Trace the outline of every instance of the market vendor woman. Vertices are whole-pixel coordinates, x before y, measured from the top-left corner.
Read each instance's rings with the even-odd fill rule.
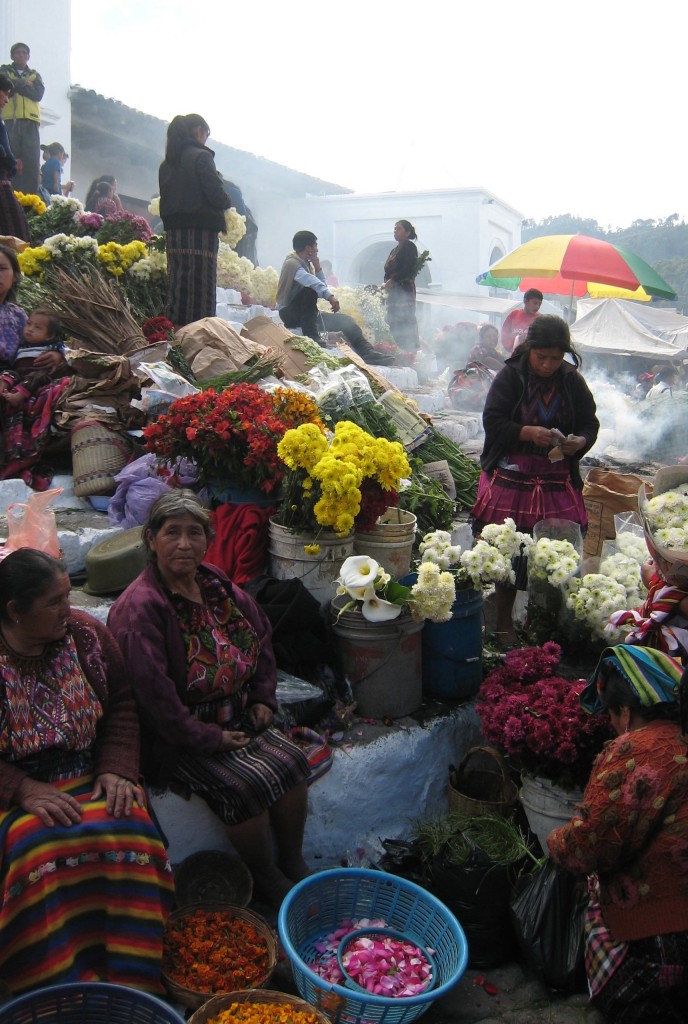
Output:
[[[200,795],[227,826],[230,841],[254,875],[254,890],[265,901],[277,907],[292,885],[309,874],[301,853],[307,805],[306,784],[310,766],[301,750],[272,725],[276,702],[276,671],[269,620],[255,602],[217,569],[204,562],[210,534],[209,513],[191,490],[171,490],[152,505],[143,535],[152,562],[113,604],[107,621],[122,650],[142,719],[144,773],[149,782]]]
[[[597,758],[580,807],[569,824],[550,833],[548,842],[551,858],[567,870],[588,876],[590,901],[586,916],[586,970],[592,1003],[609,1021],[643,1024],[657,1020],[667,1024],[684,1024],[688,1019],[688,677],[678,662],[659,651],[624,644],[605,649],[587,688],[581,695],[581,705],[591,712],[607,711],[617,735]]]
[[[513,519],[519,531],[530,532],[539,520],[562,519],[587,527],[587,514],[582,494],[581,458],[595,443],[599,428],[594,398],[579,370],[580,360],[572,344],[568,324],[557,316],[545,315],[536,317],[529,326],[526,339],[506,362],[493,381],[487,396],[483,413],[485,440],[480,460],[482,471],[472,517],[473,532],[477,537],[486,523],[503,524],[507,518]],[[499,584],[496,590],[497,638],[508,643],[515,639],[512,621],[512,610],[516,593],[515,589]]]

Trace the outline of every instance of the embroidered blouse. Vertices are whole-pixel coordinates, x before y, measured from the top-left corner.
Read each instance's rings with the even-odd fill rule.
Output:
[[[79,662],[73,637],[69,632],[63,640],[47,646],[44,654],[38,657],[23,657],[10,650],[0,635],[0,676],[3,682],[4,698],[0,704],[0,756],[9,761],[16,761],[48,750],[83,751],[89,749],[95,741],[97,724],[103,714],[103,707],[83,673]]]

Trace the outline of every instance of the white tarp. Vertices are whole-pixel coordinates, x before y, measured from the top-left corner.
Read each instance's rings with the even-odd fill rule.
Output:
[[[680,356],[688,347],[688,318],[673,310],[627,300],[609,299],[579,299],[577,305],[577,319],[571,327],[571,333],[575,346],[582,351],[621,355],[637,355],[665,359]]]

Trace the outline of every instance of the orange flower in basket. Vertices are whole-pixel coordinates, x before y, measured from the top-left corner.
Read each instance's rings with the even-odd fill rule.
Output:
[[[270,967],[270,955],[265,939],[251,923],[239,917],[232,917],[224,913],[198,909],[185,914],[176,920],[169,920],[164,937],[162,972],[177,985],[195,992],[208,993],[238,991],[253,987],[265,977]]]

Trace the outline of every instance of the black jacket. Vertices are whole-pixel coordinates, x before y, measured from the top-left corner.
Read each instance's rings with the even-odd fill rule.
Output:
[[[225,229],[224,211],[231,206],[231,200],[223,188],[222,180],[215,166],[213,152],[208,148],[190,139],[182,153],[180,163],[172,165],[165,161],[160,165],[159,174],[160,196],[160,213],[165,229],[176,228],[204,228],[220,232]]]
[[[494,379],[487,397],[483,412],[483,424],[485,432],[485,442],[480,461],[482,469],[486,472],[491,472],[503,456],[518,449],[520,445],[519,435],[523,425],[516,417],[518,409],[526,394],[527,378],[527,355],[516,352],[505,364]],[[573,423],[571,432],[586,439],[586,446],[570,459],[571,479],[574,486],[581,491],[583,484],[579,467],[580,459],[595,443],[599,429],[595,401],[583,377],[571,363],[563,362],[561,368],[561,379]]]

